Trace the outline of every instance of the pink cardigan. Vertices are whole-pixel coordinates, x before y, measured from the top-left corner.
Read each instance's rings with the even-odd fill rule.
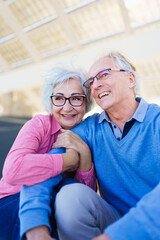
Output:
[[[61,128],[54,116],[48,115],[37,115],[27,122],[22,128],[16,138],[13,145],[8,154],[5,161],[3,169],[3,176],[0,182],[0,198],[20,192],[22,185],[32,185],[46,180],[57,175],[62,172],[63,163],[62,154],[47,154],[52,148],[53,143],[56,141],[57,137],[61,132]],[[85,184],[96,190],[96,181],[95,177],[93,163],[90,172],[83,172],[79,169],[78,169],[74,178],[78,181]]]

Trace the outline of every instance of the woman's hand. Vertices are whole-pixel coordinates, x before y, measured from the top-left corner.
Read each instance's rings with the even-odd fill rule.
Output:
[[[86,172],[90,170],[92,166],[92,162],[90,150],[87,144],[76,134],[69,130],[62,130],[62,133],[58,135],[57,141],[53,144],[54,149],[55,148],[64,147],[67,149],[72,149],[78,152],[78,153],[80,157],[79,169]]]

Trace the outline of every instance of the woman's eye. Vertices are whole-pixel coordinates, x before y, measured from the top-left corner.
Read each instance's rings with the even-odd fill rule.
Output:
[[[81,99],[81,97],[76,96],[71,98],[73,99],[71,100],[75,100],[80,101]]]
[[[63,100],[63,97],[59,96],[56,96],[55,99],[56,101]]]

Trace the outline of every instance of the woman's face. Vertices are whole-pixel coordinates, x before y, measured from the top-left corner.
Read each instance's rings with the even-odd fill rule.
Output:
[[[86,99],[85,97],[83,104],[80,106],[76,107],[71,105],[67,99],[65,103],[63,106],[58,106],[52,105],[53,107],[53,114],[58,122],[62,128],[66,129],[70,129],[74,127],[80,123],[86,111]],[[82,87],[80,81],[74,78],[72,78],[62,83],[61,83],[55,86],[53,92],[54,95],[59,95],[56,97],[56,101],[61,101],[61,97],[63,97],[69,98],[71,95],[73,98],[73,100],[77,101],[78,97],[75,97],[79,95],[84,95],[84,92]]]

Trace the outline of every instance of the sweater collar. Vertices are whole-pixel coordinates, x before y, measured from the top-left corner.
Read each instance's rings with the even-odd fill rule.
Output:
[[[140,122],[143,122],[144,119],[147,111],[148,105],[148,103],[142,98],[138,97],[137,96],[136,101],[140,103],[139,104],[137,108],[135,113],[133,114],[132,118],[127,121],[128,122],[132,120],[133,119],[134,119]],[[103,120],[105,120],[109,122],[111,122],[109,118],[108,117],[107,113],[104,111],[100,114],[99,119],[99,123],[103,122]]]

